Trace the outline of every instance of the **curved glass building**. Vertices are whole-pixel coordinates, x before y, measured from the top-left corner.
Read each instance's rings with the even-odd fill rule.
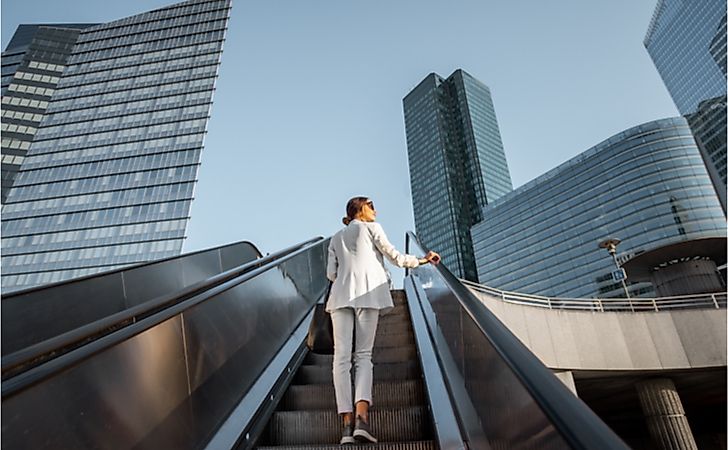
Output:
[[[646,123],[620,133],[491,203],[483,211],[483,221],[473,226],[471,230],[480,283],[505,290],[558,297],[624,297],[621,281],[613,281],[614,262],[605,249],[598,248],[598,243],[610,236],[622,240],[616,252],[621,261],[662,245],[699,238],[725,236],[725,217],[687,122],[685,118],[671,118]],[[628,283],[631,296],[648,296],[655,291],[650,283]]]

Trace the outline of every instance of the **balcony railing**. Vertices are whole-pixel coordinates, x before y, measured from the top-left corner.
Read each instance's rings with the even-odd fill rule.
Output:
[[[591,298],[558,298],[505,291],[460,279],[463,284],[475,291],[490,295],[508,303],[552,309],[589,311],[596,312],[643,312],[652,311],[656,312],[679,309],[726,308],[727,300],[726,292],[654,298],[611,298],[607,299]]]

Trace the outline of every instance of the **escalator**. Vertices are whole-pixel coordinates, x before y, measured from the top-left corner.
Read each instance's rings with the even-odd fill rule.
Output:
[[[71,321],[39,339],[31,339],[27,346],[5,351],[5,337],[11,343],[24,340],[22,326],[17,335],[4,336],[2,366],[2,447],[11,449],[120,448],[161,449],[206,448],[229,416],[259,386],[261,376],[287,346],[296,330],[306,328],[313,304],[321,298],[326,286],[324,274],[327,240],[315,238],[265,257],[239,255],[246,250],[210,252],[195,256],[186,264],[173,260],[62,283],[56,286],[15,293],[2,299],[3,317],[19,303],[18,296],[45,306],[52,302],[55,310],[85,313],[84,304],[94,310],[92,320]],[[43,336],[42,323],[53,329],[54,325],[41,310],[26,333]],[[134,271],[135,288],[147,292],[130,303],[125,280]],[[109,311],[97,312],[105,298],[118,305]],[[76,315],[58,313],[62,322]],[[143,277],[151,271],[157,278]]]
[[[430,416],[414,337],[404,291],[393,291],[395,307],[390,313],[380,319],[373,353],[374,373],[373,396],[375,404],[370,413],[371,424],[380,444],[371,447],[387,450],[435,450]],[[256,445],[259,450],[300,450],[318,448],[341,448],[338,444],[341,437],[341,418],[337,415],[332,376],[332,356],[308,353],[282,398]]]
[[[331,371],[332,357],[309,353],[304,342],[315,304],[322,301],[326,286],[325,274],[327,239],[317,238],[265,257],[244,258],[180,283],[172,283],[141,300],[80,321],[74,321],[7,351],[3,342],[2,381],[2,447],[10,449],[111,448],[160,449],[294,449],[339,448],[341,428],[335,405]],[[621,449],[625,446],[590,410],[573,395],[441,265],[419,267],[406,276],[403,291],[393,291],[396,307],[380,319],[374,353],[374,405],[369,416],[379,443],[365,447],[399,450],[440,449]],[[83,313],[83,303],[101,305],[104,298],[114,298],[116,286],[99,282],[103,275],[48,288],[37,305],[46,305],[49,297],[63,297],[73,316]],[[407,235],[411,253],[425,253],[413,234]],[[175,274],[181,267],[170,265],[157,273]],[[80,284],[95,285],[95,290],[84,289]]]

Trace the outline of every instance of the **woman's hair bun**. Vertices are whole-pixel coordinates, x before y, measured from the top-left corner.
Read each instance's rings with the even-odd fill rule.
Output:
[[[353,220],[354,220],[361,211],[363,207],[369,200],[369,198],[360,196],[352,198],[347,202],[346,209],[346,216],[342,219],[343,225],[347,225]]]

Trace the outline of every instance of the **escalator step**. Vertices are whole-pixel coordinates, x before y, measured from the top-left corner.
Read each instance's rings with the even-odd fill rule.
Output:
[[[412,333],[412,327],[408,317],[407,321],[402,321],[380,322],[377,328],[377,336],[387,334],[403,334]]]
[[[356,446],[350,446],[350,448],[362,449],[393,450],[436,450],[437,447],[433,441],[414,441],[410,442],[381,442],[377,444],[356,444]],[[314,444],[312,445],[290,445],[270,447],[271,446],[255,447],[260,450],[338,450],[345,449],[348,447],[335,444],[324,445]]]
[[[377,334],[382,334],[395,332],[402,333],[413,328],[409,317],[399,316],[392,317],[394,318],[383,319],[379,321],[379,325],[377,327]]]
[[[402,313],[398,314],[390,314],[379,318],[379,325],[385,324],[405,322],[409,323],[411,319],[410,318],[409,313]]]
[[[375,343],[374,348],[381,348],[401,346],[411,345],[415,345],[415,341],[414,336],[412,333],[403,332],[398,334],[397,333],[381,334],[377,334],[375,339]]]
[[[395,306],[400,305],[405,305],[407,304],[406,295],[404,291],[405,290],[393,290],[391,291],[390,291],[392,296],[393,302]]]
[[[289,387],[278,406],[279,410],[289,411],[294,410],[316,410],[325,409],[336,410],[334,389],[333,385],[294,385]],[[424,405],[426,401],[423,382],[419,380],[408,380],[382,383],[374,383],[373,388],[373,401],[377,407],[402,407]]]
[[[397,380],[420,379],[421,373],[417,359],[403,362],[375,364],[374,369],[374,381],[379,382]],[[294,377],[293,384],[333,384],[332,369],[330,365],[325,366],[315,365],[306,365],[299,368]]]
[[[374,349],[372,357],[374,364],[388,363],[403,362],[408,360],[417,359],[417,350],[415,345],[405,345],[397,347],[381,347],[378,349]],[[333,362],[333,354],[332,357]]]
[[[269,442],[276,444],[337,444],[341,437],[341,419],[334,409],[327,411],[279,411],[274,413],[269,423]],[[391,409],[378,409],[375,405],[370,414],[370,420],[373,433],[380,440],[384,442],[413,441],[428,440],[431,436],[430,417],[425,407],[415,407]]]
[[[409,315],[409,309],[408,305],[404,304],[400,304],[402,305],[397,305],[393,308],[389,310],[386,314],[382,315],[380,315],[380,318],[384,318],[393,315]]]
[[[414,347],[415,345],[414,335],[407,333],[394,334],[377,335],[374,347],[374,353],[380,352],[384,349],[396,347],[408,347],[406,346]],[[318,359],[316,354],[309,352],[304,360],[303,364],[313,365],[317,364]]]
[[[417,358],[417,354],[416,347],[412,344],[404,346],[396,347],[383,347],[375,348],[372,357],[374,364],[403,362]],[[309,353],[306,357],[304,364],[317,365],[324,365],[331,370],[333,359],[333,355],[325,355]]]

